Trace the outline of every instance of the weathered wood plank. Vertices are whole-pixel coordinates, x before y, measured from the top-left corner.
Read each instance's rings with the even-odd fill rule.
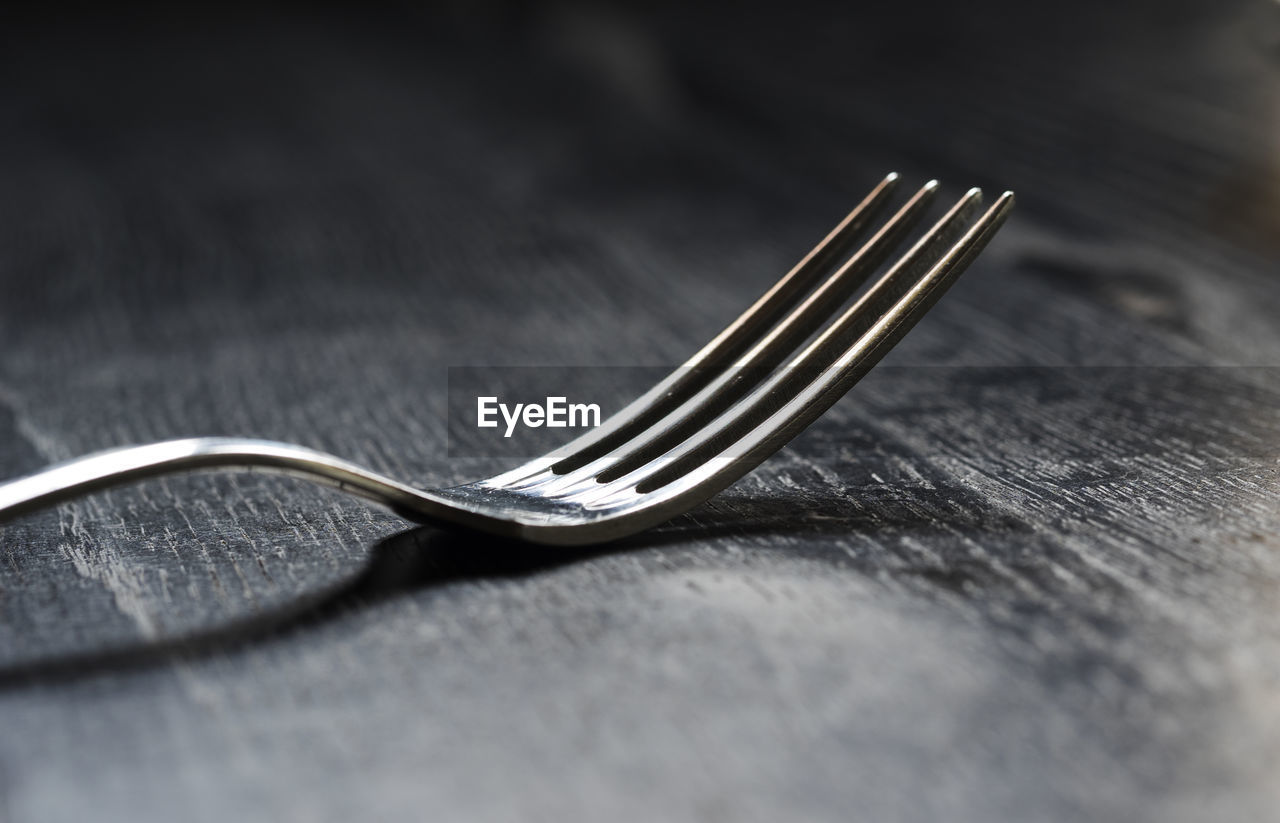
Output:
[[[646,535],[595,551],[554,552],[421,528],[324,491],[284,480],[222,475],[172,479],[114,491],[0,529],[0,820],[480,818],[484,819],[1275,820],[1280,678],[1280,317],[1277,8],[1265,2],[1035,5],[991,1],[885,10],[618,8],[431,17],[385,8],[351,22],[335,13],[224,12],[215,19],[162,17],[143,27],[31,19],[0,31],[0,443],[0,476],[109,445],[199,434],[254,434],[320,447],[429,486],[474,478],[503,463],[446,454],[446,369],[452,365],[663,365],[678,362],[768,284],[886,169],[1019,190],[1020,208],[997,242],[887,362],[791,447],[713,502]]]

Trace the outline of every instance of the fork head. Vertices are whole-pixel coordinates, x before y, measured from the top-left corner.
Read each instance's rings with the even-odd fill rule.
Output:
[[[1013,207],[1013,194],[1007,191],[983,212],[981,191],[972,188],[884,270],[877,282],[855,297],[860,287],[877,272],[920,220],[938,188],[931,180],[880,223],[876,219],[888,206],[899,179],[891,173],[796,266],[684,365],[593,431],[546,456],[495,477],[431,493],[448,511],[402,511],[406,516],[423,515],[543,543],[578,544],[621,538],[662,522],[697,505],[749,472],[822,414],[878,362],[935,303],[989,241]]]

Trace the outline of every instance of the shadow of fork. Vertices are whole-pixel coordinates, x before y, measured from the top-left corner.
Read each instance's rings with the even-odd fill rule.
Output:
[[[352,576],[328,587],[300,595],[283,604],[175,636],[145,639],[96,650],[70,652],[0,665],[0,691],[41,684],[71,681],[101,673],[143,670],[179,660],[193,660],[314,628],[407,592],[476,579],[517,578],[625,548],[619,545],[553,550],[543,546],[532,552],[528,543],[460,531],[456,532],[430,527],[418,527],[387,537],[374,545],[364,566]]]
[[[767,537],[770,546],[794,549],[814,559],[815,552],[803,549],[803,541],[782,538],[820,534],[847,535],[882,531],[918,533],[937,529],[941,513],[915,507],[878,504],[874,518],[849,506],[848,501],[831,494],[772,493],[760,496],[738,489],[648,532],[610,543],[571,548],[538,546],[464,530],[454,531],[425,526],[398,532],[372,545],[366,564],[338,583],[294,597],[286,603],[175,636],[145,639],[96,650],[71,652],[0,664],[0,692],[35,683],[67,682],[106,672],[144,670],[175,661],[195,660],[321,627],[395,597],[472,580],[519,579],[602,556],[649,550],[677,550],[683,546],[726,540],[750,543]],[[841,552],[831,552],[827,558],[856,573],[866,573]],[[968,525],[978,530],[1008,528],[1007,524],[975,521]]]

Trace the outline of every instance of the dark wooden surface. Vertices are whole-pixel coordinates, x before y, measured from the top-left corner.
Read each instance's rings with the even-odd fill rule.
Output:
[[[1280,7],[1263,1],[1002,3],[753,8],[514,6],[196,12],[25,18],[0,31],[0,476],[107,446],[197,434],[250,434],[317,446],[426,486],[475,478],[504,462],[446,454],[445,369],[461,365],[661,365],[679,362],[784,270],[886,170],[942,178],[951,196],[974,184],[1018,190],[1019,209],[984,257],[878,371],[779,456],[709,504],[639,538],[587,552],[560,552],[435,531],[297,482],[236,476],[183,477],[121,489],[0,527],[0,820],[1268,820],[1280,813]]]

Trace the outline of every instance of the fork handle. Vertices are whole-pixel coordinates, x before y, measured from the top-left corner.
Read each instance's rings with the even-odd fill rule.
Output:
[[[438,511],[421,491],[323,452],[280,442],[240,438],[211,437],[174,440],[104,451],[48,467],[31,475],[0,484],[0,522],[99,490],[150,477],[203,469],[241,469],[294,476],[336,488],[381,504],[413,520],[431,520]]]

